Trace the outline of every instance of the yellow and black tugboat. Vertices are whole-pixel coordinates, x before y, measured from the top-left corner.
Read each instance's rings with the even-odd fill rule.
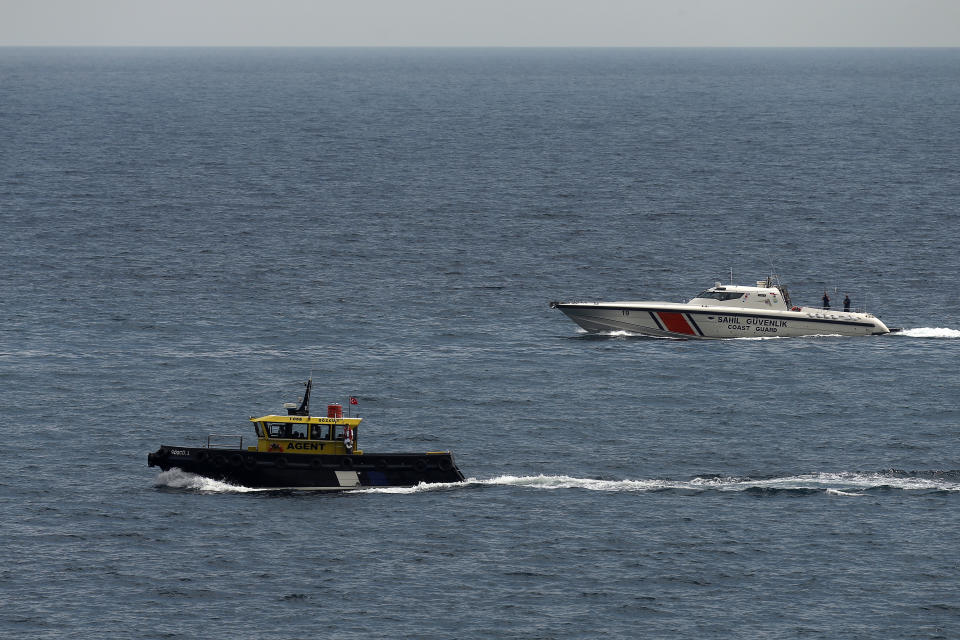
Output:
[[[326,417],[311,417],[309,407],[312,379],[306,383],[306,390],[300,403],[285,403],[287,415],[268,415],[252,418],[257,438],[255,446],[243,447],[243,435],[209,435],[205,447],[162,446],[155,452],[148,454],[148,465],[165,471],[172,468],[241,486],[259,488],[294,488],[328,490],[342,490],[366,487],[395,487],[414,486],[421,483],[446,483],[461,482],[465,480],[450,451],[418,453],[365,453],[357,446],[360,417],[344,417],[341,404],[328,404]]]

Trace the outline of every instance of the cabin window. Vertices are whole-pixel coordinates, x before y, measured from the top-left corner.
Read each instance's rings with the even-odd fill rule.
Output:
[[[255,422],[255,431],[257,436],[259,437],[263,437],[265,436],[263,428],[263,424],[259,422]]]
[[[320,424],[311,425],[311,430],[312,432],[311,439],[318,440],[328,440],[328,425]]]
[[[307,429],[308,425],[304,424],[291,424],[291,433],[290,437],[298,439],[307,439]]]
[[[266,423],[268,435],[273,438],[289,438],[290,428],[290,423]]]
[[[285,439],[305,439],[307,426],[303,424],[279,423],[265,423],[269,437]]]
[[[696,297],[699,298],[714,299],[722,301],[737,299],[741,298],[745,294],[736,292],[716,291],[708,291],[703,292]]]

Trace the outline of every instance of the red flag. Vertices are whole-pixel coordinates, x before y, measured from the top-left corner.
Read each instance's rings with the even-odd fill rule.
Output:
[[[351,396],[349,400],[350,404],[353,405],[358,405],[358,399],[355,397]]]

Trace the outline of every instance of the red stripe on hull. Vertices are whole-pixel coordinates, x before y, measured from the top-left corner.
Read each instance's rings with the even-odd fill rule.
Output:
[[[669,332],[691,335],[695,335],[695,332],[681,312],[664,312],[662,311],[657,314]]]

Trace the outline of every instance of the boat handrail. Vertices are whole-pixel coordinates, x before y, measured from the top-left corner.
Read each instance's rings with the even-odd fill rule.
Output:
[[[243,436],[236,434],[209,434],[207,437],[207,448],[218,449],[231,449],[235,448],[239,449],[243,449]],[[230,439],[231,442],[220,441],[216,442],[212,439]],[[236,446],[232,444],[233,439],[236,439],[238,443]]]

